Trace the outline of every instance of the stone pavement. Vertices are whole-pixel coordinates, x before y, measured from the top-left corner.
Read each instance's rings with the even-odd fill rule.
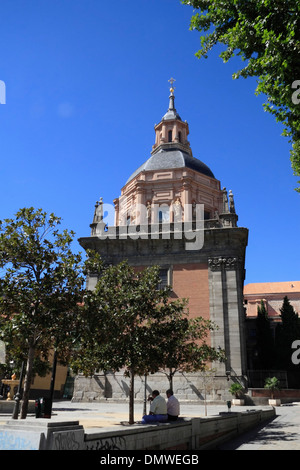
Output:
[[[219,450],[269,450],[300,450],[300,403],[293,403],[276,407],[276,418],[270,422],[258,428],[254,429],[219,447]]]
[[[52,409],[51,421],[77,420],[85,428],[95,428],[113,426],[118,425],[122,422],[128,422],[129,416],[129,403],[112,401],[108,400],[104,402],[74,402],[61,400],[63,401],[54,401]],[[206,412],[208,416],[215,415],[228,410],[226,404],[216,406],[208,405],[205,411],[204,405],[198,403],[189,402],[181,403],[181,416],[188,417],[205,417]],[[143,414],[144,404],[140,402],[135,402],[134,409],[134,417],[135,421],[141,421]],[[10,414],[0,414],[0,425],[10,419]],[[36,420],[35,415],[29,412],[26,419],[32,420]],[[147,414],[149,411],[149,405],[147,402]],[[235,410],[233,406],[232,411]]]
[[[294,403],[276,407],[276,418],[270,422],[262,426],[248,432],[220,446],[218,450],[300,450],[300,403]],[[117,426],[122,422],[127,422],[129,415],[129,406],[128,402],[112,402],[114,401],[82,403],[66,401],[55,401],[53,405],[51,421],[77,421],[85,428],[104,428]],[[197,403],[186,402],[181,404],[181,416],[188,417],[206,417],[205,405]],[[207,416],[215,416],[222,412],[228,412],[226,404],[222,405],[207,405]],[[251,409],[259,409],[270,408],[267,406],[242,406],[234,407],[230,410],[242,412]],[[140,421],[143,414],[143,403],[135,403],[135,420]],[[10,415],[0,414],[0,424],[10,420]],[[27,420],[31,420],[38,421],[34,414],[28,414]]]

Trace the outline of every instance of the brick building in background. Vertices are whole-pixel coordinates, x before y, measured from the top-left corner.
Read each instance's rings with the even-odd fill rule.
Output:
[[[251,320],[257,318],[257,309],[261,302],[263,300],[270,319],[276,322],[280,321],[280,309],[282,305],[284,297],[287,296],[291,304],[297,313],[300,313],[300,281],[293,281],[289,282],[277,282],[255,283],[251,283],[244,286],[244,300],[247,319]]]
[[[300,281],[292,281],[288,282],[279,282],[251,283],[244,286],[244,301],[246,316],[246,328],[247,334],[246,338],[247,348],[247,357],[248,369],[252,370],[255,369],[255,361],[257,337],[257,332],[256,321],[258,313],[258,309],[263,301],[270,323],[270,327],[275,339],[275,333],[276,325],[281,322],[280,311],[282,307],[284,298],[288,298],[296,313],[300,314]],[[250,377],[251,384],[256,383]],[[251,376],[251,373],[247,375]]]
[[[232,192],[220,187],[220,182],[203,162],[194,157],[188,140],[189,128],[176,111],[174,99],[174,88],[171,87],[167,112],[155,127],[155,140],[150,157],[129,177],[121,191],[121,196],[114,200],[114,222],[108,225],[104,216],[110,207],[101,200],[96,203],[90,236],[78,239],[81,247],[98,251],[106,262],[115,264],[125,259],[133,266],[138,268],[154,265],[160,265],[162,282],[172,285],[173,297],[189,298],[189,312],[192,317],[202,316],[215,322],[220,328],[210,335],[211,346],[225,348],[226,364],[214,364],[216,371],[210,394],[212,400],[224,399],[228,396],[229,376],[244,380],[246,371],[245,320],[243,301],[243,287],[245,275],[245,254],[248,238],[248,230],[237,226],[237,217]],[[126,381],[122,374],[112,374],[108,377],[100,374],[93,378],[76,377],[74,399],[100,399],[104,397],[124,398],[126,394]],[[174,391],[183,398],[203,398],[203,381],[198,374],[174,375]],[[164,390],[169,386],[166,377],[156,374],[148,379],[148,387]],[[96,277],[90,276],[87,281],[88,288],[93,289],[97,281]],[[143,384],[141,378],[140,391],[136,380],[136,391],[143,396]]]

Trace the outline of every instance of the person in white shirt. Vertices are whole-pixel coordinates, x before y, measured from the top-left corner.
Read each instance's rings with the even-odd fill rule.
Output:
[[[180,407],[178,399],[174,396],[173,391],[169,388],[166,392],[166,394],[168,399],[167,404],[167,408],[168,420],[173,421],[177,420],[178,417],[180,413]]]
[[[142,423],[149,424],[147,423],[160,422],[166,422],[168,419],[167,409],[167,405],[165,399],[160,395],[158,390],[154,390],[152,393],[153,400],[152,401],[150,407],[149,415],[145,415],[142,419]]]

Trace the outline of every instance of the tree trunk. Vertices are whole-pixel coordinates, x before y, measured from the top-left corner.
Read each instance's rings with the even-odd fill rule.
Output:
[[[130,370],[130,382],[129,401],[129,424],[134,424],[134,371],[132,370]]]
[[[47,417],[51,418],[53,401],[54,392],[55,380],[56,376],[57,360],[57,354],[56,350],[54,350],[53,361],[51,378],[50,387],[50,396],[49,415]]]
[[[169,385],[169,389],[173,390],[173,378],[174,374],[171,369],[170,367],[169,372],[169,373],[167,377],[168,377]]]
[[[27,414],[28,410],[29,396],[32,379],[32,374],[33,364],[35,352],[35,348],[31,345],[28,352],[28,354],[25,377],[24,384],[23,396],[20,415],[20,419],[26,419]]]

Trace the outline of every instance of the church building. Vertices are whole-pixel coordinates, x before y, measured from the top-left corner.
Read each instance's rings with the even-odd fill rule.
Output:
[[[188,122],[182,120],[175,107],[174,87],[172,78],[168,109],[155,128],[154,146],[145,161],[137,162],[137,168],[124,183],[120,197],[113,200],[114,223],[109,225],[104,218],[108,205],[101,200],[96,203],[90,236],[78,239],[80,244],[85,250],[91,249],[98,251],[106,263],[116,264],[126,259],[130,265],[141,268],[151,265],[160,265],[162,282],[171,285],[174,297],[188,298],[189,316],[209,319],[218,325],[218,329],[210,334],[210,345],[225,350],[226,362],[211,365],[214,369],[214,382],[210,392],[210,400],[223,400],[228,397],[229,379],[246,382],[245,313],[243,303],[243,290],[245,274],[245,254],[248,238],[248,229],[237,226],[238,219],[232,191],[227,191],[206,164],[194,156],[188,140],[189,130]],[[126,380],[121,373],[92,378],[76,377],[74,399],[82,400],[126,397]],[[203,378],[198,374],[176,374],[174,378],[174,393],[183,399],[203,398]],[[161,388],[163,393],[169,386],[166,378],[155,374],[152,378],[148,377],[148,388]],[[93,289],[98,277],[91,275],[87,280],[88,288]],[[141,378],[140,395],[144,392]]]

